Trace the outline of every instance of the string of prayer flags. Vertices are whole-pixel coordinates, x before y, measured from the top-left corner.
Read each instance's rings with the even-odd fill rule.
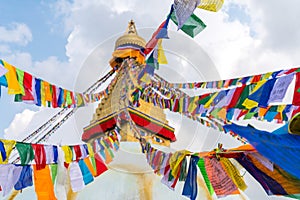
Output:
[[[202,31],[206,28],[206,26],[204,22],[194,14],[192,14],[182,26],[180,29],[185,33],[191,37],[193,38]],[[178,25],[178,21],[177,20],[174,11],[171,16],[171,20],[177,25]]]
[[[175,13],[176,19],[176,20],[178,23],[178,29],[181,29],[182,27],[189,18],[193,13],[197,6],[200,2],[200,0],[188,0],[190,1],[182,0],[174,0],[174,4],[173,5]]]
[[[191,199],[196,199],[197,195],[197,164],[199,168],[208,190],[211,196],[214,192],[219,197],[223,197],[239,193],[247,188],[247,186],[242,176],[237,168],[238,163],[239,163],[261,184],[266,191],[268,195],[283,195],[292,197],[297,196],[300,192],[299,186],[300,180],[293,176],[276,165],[270,167],[270,163],[259,153],[250,145],[244,145],[236,148],[225,150],[220,146],[212,151],[208,152],[193,153],[185,154],[184,159],[188,156],[190,157],[189,167],[187,175],[182,179],[178,173],[184,173],[186,170],[184,162],[176,161],[178,169],[172,168],[179,172],[172,172],[171,163],[178,158],[181,160],[184,150],[172,153],[165,153],[152,147],[150,143],[146,143],[144,147],[146,151],[146,157],[147,161],[154,171],[155,173],[163,176],[161,182],[173,191],[177,181],[185,181],[182,193],[184,195]],[[233,158],[239,162],[233,162]]]
[[[170,83],[163,81],[160,82],[161,86],[171,88],[192,89],[202,88],[205,89],[225,89],[230,87],[234,87],[243,85],[256,83],[265,80],[282,77],[282,79],[286,75],[292,75],[300,71],[300,68],[290,68],[290,69],[274,71],[275,72],[269,72],[262,74],[260,74],[249,76],[237,78],[228,79],[212,81],[201,82],[179,83]],[[288,79],[292,77],[287,78]]]
[[[201,0],[199,6],[198,4],[198,8],[206,10],[215,12],[219,11],[222,7],[224,2],[224,0]]]
[[[89,103],[93,103],[97,101],[100,101],[103,97],[107,96],[113,86],[117,82],[116,78],[114,78],[105,90],[95,93],[83,94],[75,92],[70,91],[52,84],[46,81],[40,79],[11,65],[3,60],[0,60],[3,65],[4,66],[0,65],[0,70],[3,68],[6,73],[0,76],[0,86],[8,87],[8,94],[15,95],[15,102],[22,102],[30,104],[34,104],[38,106],[50,107],[54,108],[69,107],[81,107]],[[105,81],[114,74],[112,73],[107,74],[104,81]],[[1,89],[0,94],[1,96]]]

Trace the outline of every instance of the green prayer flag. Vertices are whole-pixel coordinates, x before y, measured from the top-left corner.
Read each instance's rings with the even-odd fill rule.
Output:
[[[187,161],[186,156],[182,161],[180,172],[179,181],[185,181],[186,180],[187,172],[186,167],[187,169]]]
[[[199,97],[198,104],[203,105],[205,105],[210,99],[212,95],[208,95],[208,96],[201,98],[201,96]]]
[[[168,177],[168,181],[171,182],[174,178],[172,174],[172,170],[171,169]]]
[[[24,77],[24,71],[20,70],[21,69],[16,68],[17,77],[19,85],[21,89],[22,95],[25,95],[24,84],[23,85]]]
[[[222,108],[218,108],[214,109],[210,114],[214,117],[217,118],[219,118],[218,115],[218,114]]]
[[[71,96],[70,91],[67,90],[66,99],[67,105],[72,105],[72,100]]]
[[[14,100],[14,102],[22,102],[22,96],[24,95],[20,94],[16,94]]]
[[[50,167],[51,168],[52,182],[54,185],[57,175],[57,171],[58,167],[57,164],[51,164]]]
[[[90,159],[94,169],[94,171],[97,171],[96,163],[95,158],[94,156],[90,156]]]
[[[256,113],[254,112],[250,112],[248,113],[244,116],[244,120],[248,119],[252,119],[253,117]]]
[[[149,65],[158,70],[159,69],[159,65],[158,60],[154,58],[154,53],[155,49],[151,54],[146,61],[146,64]]]
[[[17,142],[15,148],[16,146],[16,148],[18,152],[20,157],[21,165],[26,165],[30,163],[34,158],[34,152],[32,147],[31,144],[21,143],[22,142]]]
[[[199,168],[204,180],[208,190],[211,196],[214,192],[214,190],[210,181],[207,174],[205,167],[204,159],[203,158],[199,158],[198,164],[197,162],[198,168]]]
[[[246,99],[248,97],[254,86],[252,85],[247,85],[244,89],[240,95],[240,97],[235,107],[238,108],[243,109],[246,107],[242,105]]]
[[[203,21],[194,14],[192,14],[180,29],[188,35],[193,38],[203,30],[204,30],[206,26]],[[177,26],[178,24],[176,17],[175,12],[172,12],[171,17],[172,20]]]

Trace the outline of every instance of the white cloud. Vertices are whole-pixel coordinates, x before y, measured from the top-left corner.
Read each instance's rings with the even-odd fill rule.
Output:
[[[21,45],[25,45],[32,41],[32,34],[30,29],[26,24],[20,23],[13,23],[8,27],[0,26],[0,42],[13,43],[15,43]]]
[[[8,128],[4,130],[5,135],[3,136],[7,139],[9,139],[22,140],[26,132],[25,132],[28,126],[32,120],[34,115],[35,115],[35,112],[28,109],[26,109],[21,113],[16,114],[12,122]]]

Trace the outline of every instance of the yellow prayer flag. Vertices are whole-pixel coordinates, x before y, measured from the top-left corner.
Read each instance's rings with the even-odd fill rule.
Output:
[[[5,150],[6,154],[6,158],[4,161],[1,154],[0,155],[0,164],[7,164],[8,162],[9,157],[14,147],[15,147],[16,141],[12,140],[1,140],[2,144],[3,143]]]
[[[246,98],[242,105],[246,107],[248,109],[250,109],[258,106],[258,102],[254,101],[255,100],[251,100],[247,98]],[[250,95],[257,91],[259,89],[265,84],[267,80],[263,80],[258,82],[257,82]]]
[[[46,98],[45,89],[45,81],[41,81],[41,102],[44,107],[46,107],[46,99],[45,96]]]
[[[88,148],[89,156],[92,157],[94,156],[94,152],[91,144],[89,143],[87,143]]]
[[[182,113],[183,113],[184,99],[182,96],[179,100],[179,112]]]
[[[255,86],[251,92],[252,95],[254,92],[255,92],[267,82],[267,80],[263,79],[265,80],[262,80],[258,82],[257,82]]]
[[[44,81],[42,82],[44,82],[44,86],[45,98],[46,101],[52,102],[52,98],[51,89],[50,91],[51,86],[48,82]]]
[[[209,108],[211,104],[215,98],[218,94],[218,92],[214,92],[216,93],[208,100],[204,106],[204,108]]]
[[[245,183],[243,178],[240,174],[236,167],[232,164],[228,158],[225,158],[221,157],[220,160],[220,162],[223,168],[234,183],[240,190],[244,191],[247,187],[246,183]]]
[[[61,147],[64,152],[65,156],[65,162],[68,163],[72,162],[73,154],[71,148],[68,146],[63,146]]]
[[[280,113],[281,120],[283,116],[282,113],[283,111],[286,107],[286,105],[278,105],[277,111]]]
[[[220,10],[224,2],[224,0],[201,0],[201,2],[198,6],[198,8],[199,8],[210,11],[216,12]]]
[[[173,177],[177,177],[180,170],[180,164],[182,161],[186,156],[191,154],[191,152],[186,150],[181,150],[176,152],[171,156],[169,161],[170,167],[172,171],[172,175]]]
[[[22,90],[17,79],[17,77],[16,68],[3,60],[2,59],[4,66],[8,71],[5,75],[6,79],[7,79],[8,89],[8,94],[22,94]]]
[[[268,79],[273,73],[274,72],[269,72],[265,74],[262,78],[263,79]]]
[[[254,101],[255,100],[251,100],[247,98],[246,98],[242,105],[246,107],[248,109],[250,109],[258,106],[258,102]]]
[[[162,45],[162,39],[159,39],[158,42],[158,63],[161,64],[168,64],[168,62],[165,55]]]

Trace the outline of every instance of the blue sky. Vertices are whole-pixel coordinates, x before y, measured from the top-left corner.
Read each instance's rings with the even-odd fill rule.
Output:
[[[163,1],[159,0],[147,1],[142,5],[139,0],[109,1],[85,1],[75,0],[70,2],[62,0],[54,1],[36,1],[32,0],[24,1],[11,0],[5,2],[0,0],[0,33],[8,33],[0,36],[0,58],[4,59],[17,67],[27,71],[34,75],[64,87],[72,89],[78,73],[85,60],[96,47],[113,35],[122,33],[125,29],[128,21],[133,18],[139,28],[156,28],[165,17],[168,12],[172,1]],[[207,53],[213,61],[221,77],[226,78],[262,73],[292,67],[300,64],[300,30],[298,21],[300,14],[297,9],[299,5],[298,0],[290,0],[288,5],[276,0],[271,4],[257,0],[246,0],[242,2],[235,0],[227,0],[224,5],[223,10],[217,13],[211,13],[197,9],[196,13],[207,25],[206,30],[199,34],[193,41]],[[41,115],[37,106],[20,103],[13,103],[13,96],[9,96],[6,89],[2,88],[2,92],[0,100],[0,138],[9,137],[12,131],[20,132],[19,138],[24,138],[26,134],[21,131],[30,125],[15,118],[16,114],[24,118],[28,117],[28,112],[24,112],[25,109],[34,111],[36,119],[40,118],[41,123],[51,116],[51,112]],[[110,57],[105,57],[98,66],[106,66]],[[113,47],[109,47],[105,53],[110,56]],[[213,79],[213,76],[209,77],[203,71],[203,78]],[[150,37],[151,33],[147,32],[144,36],[146,40]],[[290,10],[282,16],[282,10]],[[176,27],[171,26],[172,30],[176,32]],[[172,43],[181,42],[171,39]],[[8,127],[8,133],[3,132]]]
[[[48,1],[40,1],[40,2],[32,0],[26,1],[21,1],[13,0],[5,3],[1,2],[0,5],[1,13],[0,22],[1,26],[3,26],[9,29],[13,23],[23,23],[27,25],[31,31],[33,37],[32,41],[25,46],[10,44],[11,47],[16,51],[26,51],[30,52],[34,60],[41,60],[45,59],[50,56],[55,56],[62,60],[66,59],[65,52],[65,48],[67,35],[64,31],[62,24],[60,21],[59,17],[56,17],[51,6],[55,1],[52,0]]]

